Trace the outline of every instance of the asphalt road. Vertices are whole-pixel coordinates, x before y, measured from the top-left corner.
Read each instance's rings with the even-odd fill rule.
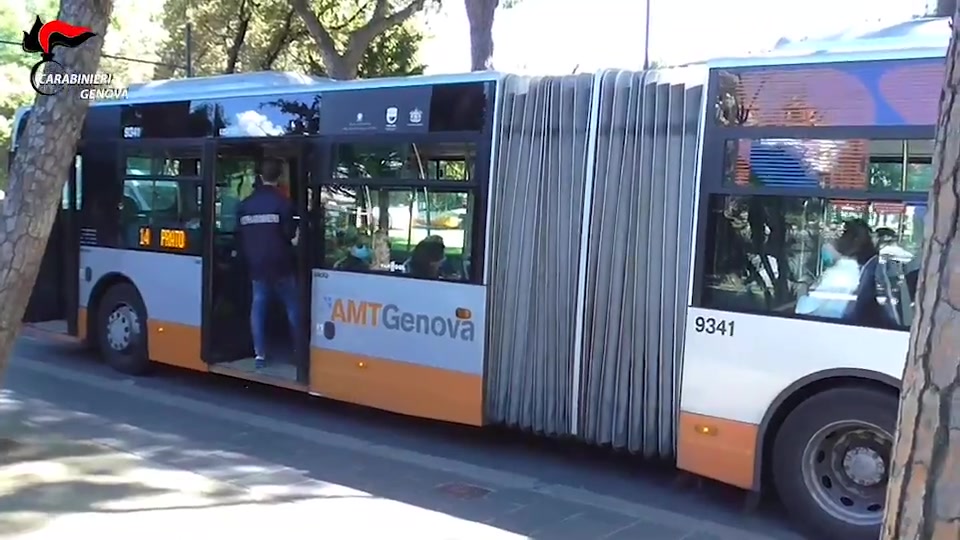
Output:
[[[141,389],[190,402],[198,402],[246,415],[255,415],[319,432],[347,436],[394,452],[456,461],[458,464],[540,479],[548,484],[585,490],[622,503],[652,507],[779,540],[797,540],[801,538],[789,525],[777,501],[763,501],[758,509],[746,510],[746,495],[741,491],[704,480],[685,480],[669,465],[644,463],[633,457],[567,443],[542,440],[522,434],[460,427],[411,419],[222,377],[162,368],[154,376],[135,379],[118,374],[101,364],[95,356],[70,346],[24,338],[17,343],[11,365],[2,385],[24,399],[43,400],[63,409],[88,413],[155,432],[172,433],[213,447],[224,433],[208,423],[217,421],[205,416],[176,415],[150,401],[131,398],[136,392],[104,393],[105,384],[127,389]],[[277,436],[253,424],[243,426],[244,438],[260,441],[255,447],[259,458],[280,463],[291,457],[289,445],[271,443]]]

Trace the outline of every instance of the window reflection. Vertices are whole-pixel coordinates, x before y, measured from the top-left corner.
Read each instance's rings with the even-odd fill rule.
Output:
[[[807,139],[741,139],[726,141],[725,152],[724,182],[728,184],[786,188],[818,188],[880,191],[927,191],[932,184],[931,156],[933,142],[924,140],[909,141],[852,139],[845,140]]]
[[[377,145],[355,144],[338,145],[335,149],[336,159],[334,177],[342,179],[374,178],[391,179],[412,179],[454,181],[467,181],[473,179],[475,152],[473,145],[461,144],[441,144],[423,145],[412,143],[395,145]]]
[[[433,87],[429,121],[430,132],[451,131],[482,131],[486,113],[487,98],[484,83],[456,83],[437,85]]]
[[[372,187],[334,185],[321,188],[321,203],[324,207],[325,267],[345,271],[367,271],[393,273],[425,278],[451,280],[468,280],[470,276],[470,227],[472,219],[473,195],[465,191],[435,192],[424,189],[377,189]]]
[[[734,197],[714,196],[710,202],[710,252],[707,260],[704,296],[706,306],[737,311],[762,312],[840,319],[859,325],[888,328],[909,326],[912,317],[923,235],[924,206],[897,202],[842,201],[813,198],[756,196]]]
[[[19,143],[20,138],[24,132],[31,113],[29,110],[24,112],[19,121],[16,127],[16,132],[14,135],[13,149],[15,150]],[[12,160],[7,164],[12,163]]]
[[[269,137],[302,134],[313,134],[319,131],[320,99],[319,94],[288,95],[282,98],[268,97],[257,97],[237,98],[221,100],[218,104],[219,130],[218,134],[222,137]]]
[[[791,66],[716,70],[715,82],[716,122],[721,125],[778,126],[874,126],[935,125],[941,85],[944,75],[944,64],[941,58],[848,63],[840,65]]]
[[[905,180],[906,191],[929,191],[933,184],[934,178],[934,173],[932,165],[932,161],[934,142],[933,140],[912,140],[907,142],[907,168]]]
[[[126,174],[132,176],[162,176],[185,177],[200,177],[200,160],[196,158],[166,157],[156,156],[135,156],[126,157]]]
[[[220,126],[217,123],[217,106],[216,102],[208,101],[193,101],[190,106],[189,119],[191,136],[195,137],[204,136],[211,136],[217,133]]]
[[[255,160],[244,158],[221,157],[218,161],[217,174],[217,179],[215,187],[215,225],[218,233],[235,233],[239,204],[253,192],[255,184],[257,164]]]

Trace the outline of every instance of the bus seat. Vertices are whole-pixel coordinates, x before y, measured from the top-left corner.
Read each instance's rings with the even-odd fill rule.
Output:
[[[876,268],[877,278],[877,283],[880,287],[879,293],[883,296],[884,302],[880,305],[886,315],[891,319],[899,326],[903,326],[903,319],[900,308],[900,293],[894,293],[893,281],[891,280],[890,271],[895,263],[889,263],[879,260]],[[900,283],[898,278],[897,283]]]
[[[897,323],[897,316],[889,310],[893,307],[886,292],[881,293],[888,298],[882,305],[878,298],[878,289],[885,291],[885,287],[881,278],[880,269],[879,255],[875,255],[862,266],[861,277],[855,294],[856,298],[845,317],[850,317],[860,325],[884,328],[894,328]]]

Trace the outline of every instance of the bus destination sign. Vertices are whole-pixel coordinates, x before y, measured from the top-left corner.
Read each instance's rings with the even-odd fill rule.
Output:
[[[180,229],[176,229],[160,228],[158,234],[159,248],[181,251],[187,248],[186,234],[184,230]],[[139,230],[139,243],[140,247],[148,248],[153,246],[153,231],[148,227],[141,227]]]

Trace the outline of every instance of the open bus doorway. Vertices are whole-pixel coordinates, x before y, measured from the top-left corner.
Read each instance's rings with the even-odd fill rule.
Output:
[[[64,185],[59,209],[51,230],[35,284],[23,318],[23,323],[30,323],[44,330],[65,335],[76,335],[77,331],[79,252],[76,214],[79,207],[77,181],[80,177],[81,157],[77,156],[73,167],[70,168],[70,176]]]
[[[204,313],[205,350],[204,359],[214,371],[223,370],[295,385],[306,384],[308,367],[307,330],[309,321],[303,307],[298,308],[296,331],[291,329],[285,304],[278,290],[270,295],[267,304],[265,347],[266,365],[256,366],[251,320],[253,297],[251,276],[238,241],[238,214],[241,202],[253,193],[260,180],[264,162],[272,159],[283,165],[277,189],[293,203],[297,234],[290,250],[294,262],[296,285],[295,298],[302,304],[309,295],[309,281],[304,276],[307,263],[304,253],[306,229],[300,226],[299,217],[306,205],[307,191],[303,171],[300,143],[257,140],[218,144],[214,186],[210,195],[213,199],[212,242],[204,261],[208,269],[205,273],[204,294],[207,307]]]

